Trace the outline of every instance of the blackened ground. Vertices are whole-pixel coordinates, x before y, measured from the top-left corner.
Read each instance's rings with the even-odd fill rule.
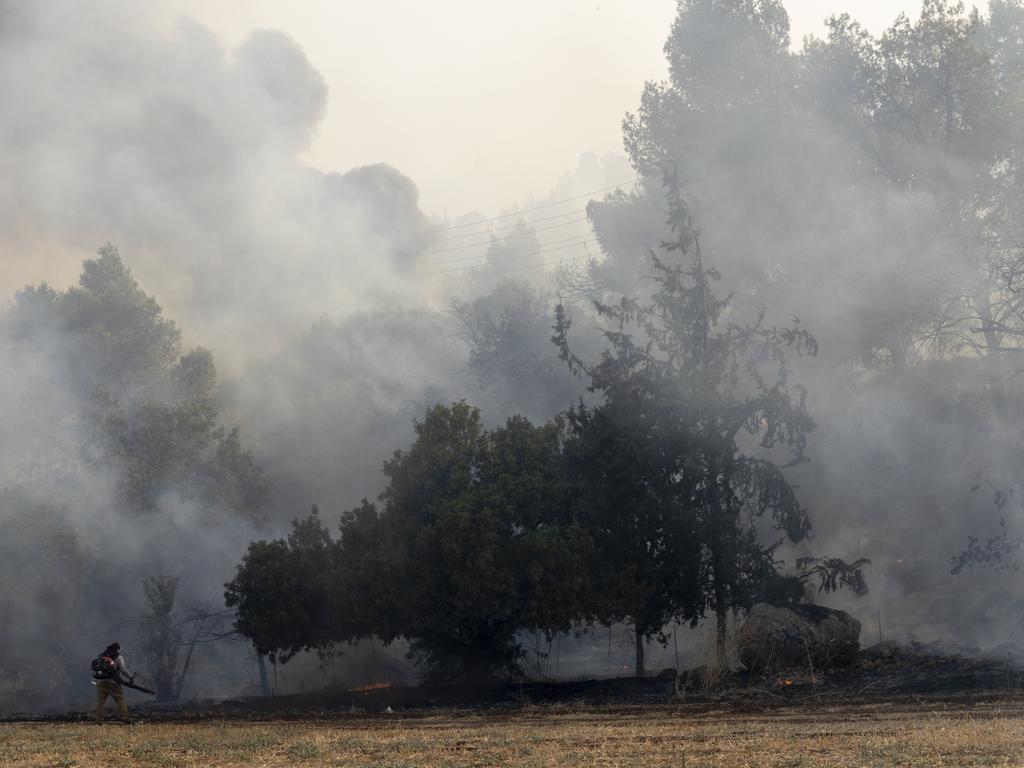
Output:
[[[260,719],[304,719],[352,714],[428,711],[437,709],[466,708],[500,711],[536,704],[562,704],[586,706],[704,704],[734,708],[769,707],[813,700],[839,702],[928,697],[941,700],[981,699],[1024,692],[1024,671],[1008,660],[973,657],[953,649],[916,644],[904,645],[888,642],[863,650],[852,667],[818,670],[808,666],[778,671],[769,676],[738,673],[726,676],[713,676],[703,669],[689,670],[676,677],[673,672],[645,679],[623,678],[596,680],[509,683],[489,686],[453,686],[379,687],[366,690],[325,690],[317,693],[211,701],[195,701],[170,705],[135,703],[132,714],[145,720]],[[36,721],[69,722],[89,719],[91,712],[14,715],[0,718],[0,722]]]

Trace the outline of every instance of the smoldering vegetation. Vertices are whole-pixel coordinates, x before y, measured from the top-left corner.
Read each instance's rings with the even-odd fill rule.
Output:
[[[332,531],[340,513],[385,488],[382,461],[414,441],[413,423],[431,406],[466,399],[490,428],[517,413],[541,424],[580,400],[597,402],[551,344],[557,302],[573,320],[575,352],[592,361],[603,347],[592,302],[652,296],[651,250],[664,257],[667,174],[677,177],[708,267],[722,273],[716,291],[734,298],[725,320],[746,323],[761,310],[780,328],[796,318],[817,340],[818,356],[789,360],[817,427],[807,435],[807,462],[785,469],[813,523],[811,538],[777,551],[790,564],[806,553],[871,558],[868,597],[828,596],[859,618],[867,637],[945,639],[1005,653],[1021,641],[1022,597],[1014,560],[1020,537],[1022,258],[1020,106],[1024,105],[1024,8],[1015,0],[994,0],[982,12],[928,0],[917,23],[901,17],[879,37],[840,15],[794,53],[784,8],[772,0],[682,0],[665,47],[671,79],[646,85],[622,126],[628,159],[588,156],[548,194],[514,209],[433,221],[420,210],[415,182],[385,164],[326,174],[300,162],[327,106],[328,89],[298,42],[261,30],[230,52],[207,30],[187,18],[168,29],[154,9],[116,0],[0,3],[0,97],[12,107],[0,114],[0,227],[6,307],[0,326],[0,616],[0,675],[33,706],[77,694],[88,658],[114,636],[141,649],[146,638],[144,578],[178,577],[174,619],[183,649],[194,633],[185,618],[223,612],[223,589],[251,540],[278,538],[315,503]],[[199,692],[251,692],[258,679],[253,651],[218,625],[204,635],[205,668],[231,671]],[[598,644],[585,636],[573,657],[591,659]],[[537,641],[539,665],[550,673],[550,643]],[[579,675],[594,666],[562,663]]]

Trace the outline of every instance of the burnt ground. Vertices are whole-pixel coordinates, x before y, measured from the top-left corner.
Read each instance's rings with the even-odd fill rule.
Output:
[[[972,656],[956,650],[918,644],[900,645],[888,641],[862,651],[855,666],[821,670],[804,667],[757,674],[743,672],[710,679],[704,669],[688,670],[677,676],[668,670],[657,677],[510,683],[487,686],[386,686],[279,696],[184,702],[168,705],[132,701],[133,716],[148,721],[192,721],[208,719],[236,719],[240,720],[333,718],[340,715],[402,712],[407,716],[439,710],[470,709],[479,713],[499,713],[534,705],[614,706],[660,706],[685,703],[700,710],[702,704],[738,711],[769,708],[810,702],[839,703],[904,700],[969,701],[1024,694],[1024,670],[1011,661]],[[15,714],[0,718],[0,722],[74,722],[90,718],[90,712]]]

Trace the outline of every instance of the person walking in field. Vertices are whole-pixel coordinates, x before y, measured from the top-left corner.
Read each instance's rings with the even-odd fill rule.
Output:
[[[118,708],[121,721],[125,723],[130,723],[129,715],[121,682],[131,683],[134,677],[129,673],[118,642],[113,642],[92,662],[92,681],[96,688],[97,698],[95,712],[96,723],[101,723],[104,719],[104,710],[107,697],[112,697]]]

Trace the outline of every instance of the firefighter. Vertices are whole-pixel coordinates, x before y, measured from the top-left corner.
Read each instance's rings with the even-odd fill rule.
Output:
[[[131,723],[121,682],[132,682],[134,676],[129,673],[124,658],[121,653],[119,643],[113,642],[107,647],[93,663],[92,681],[96,688],[97,698],[95,712],[96,723],[101,723],[104,718],[104,708],[108,696],[112,697],[118,708],[120,718],[123,723]]]

